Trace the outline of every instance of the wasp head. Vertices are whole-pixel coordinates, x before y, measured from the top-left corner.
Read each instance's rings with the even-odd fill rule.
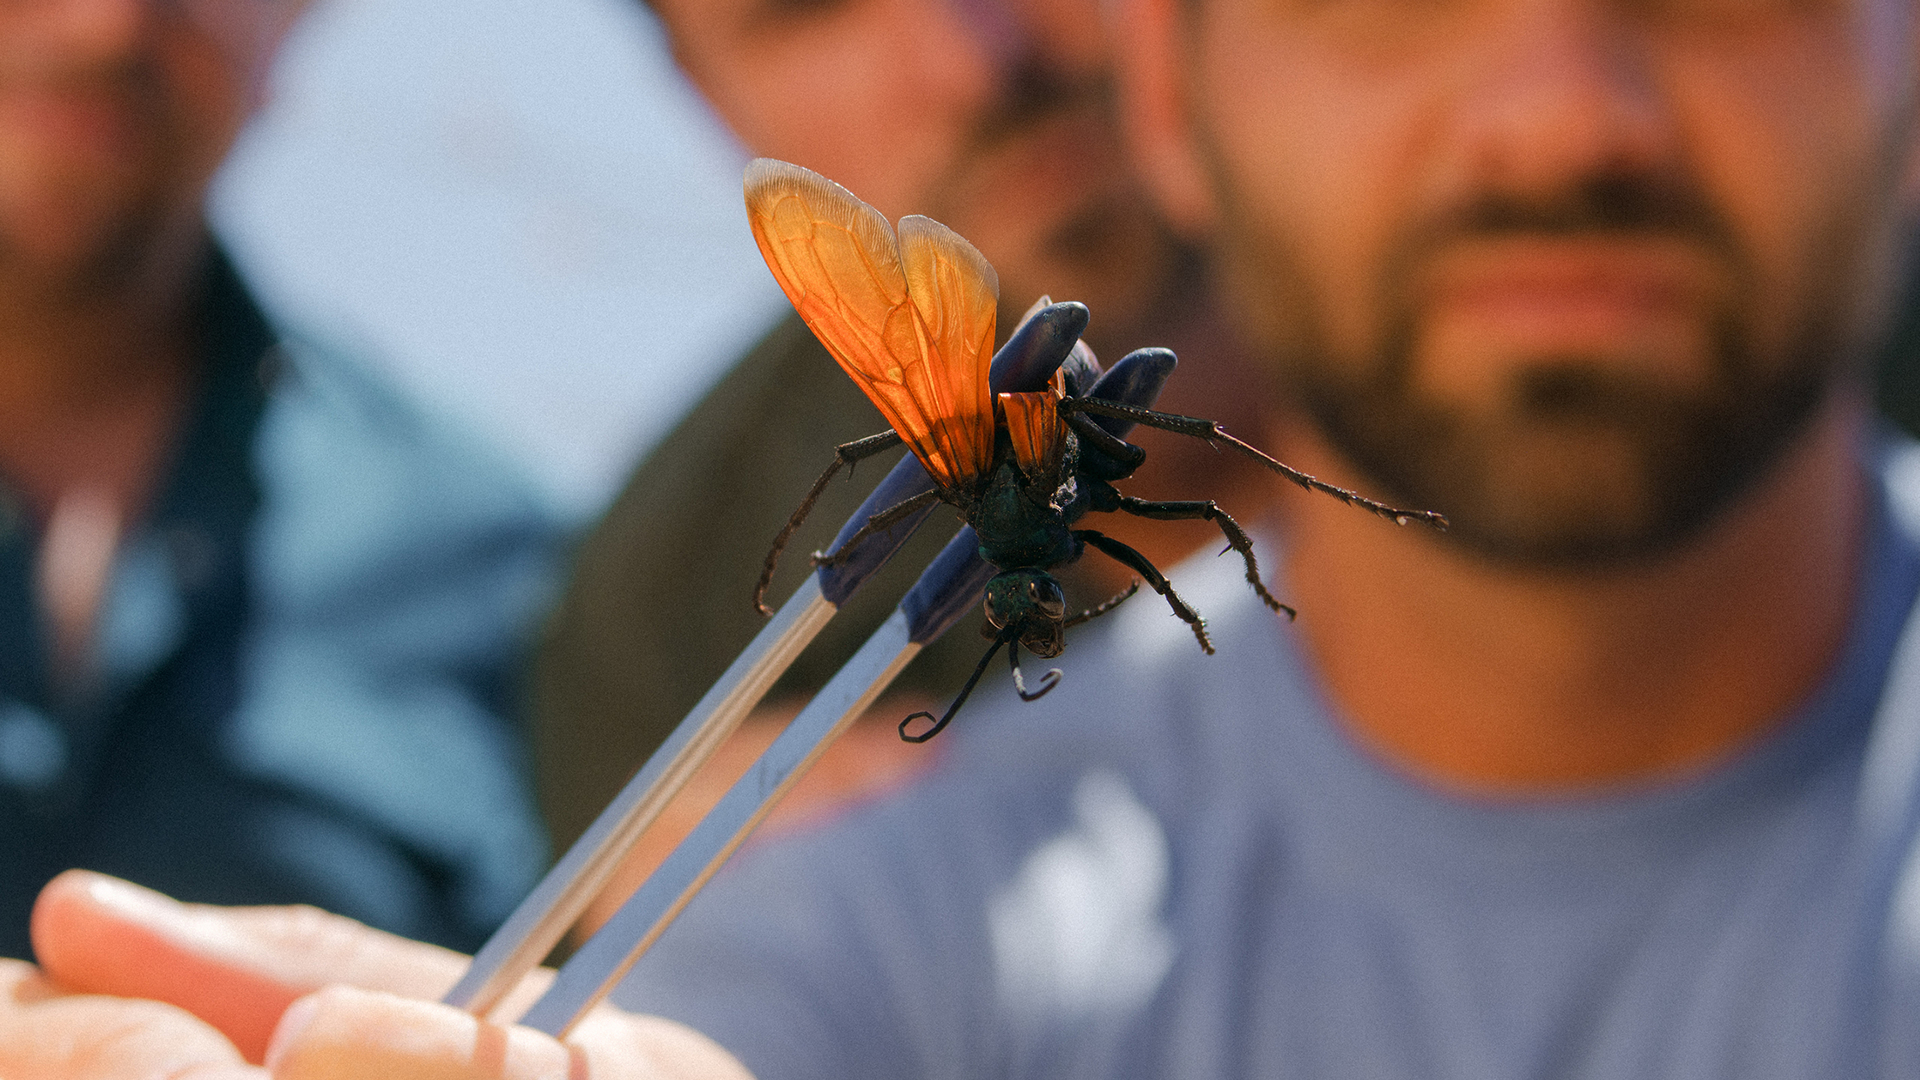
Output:
[[[1038,657],[1049,658],[1059,655],[1064,647],[1065,599],[1058,582],[1045,571],[1034,569],[1018,569],[1001,572],[988,582],[985,593],[985,614],[995,630],[1014,629],[1020,645]]]

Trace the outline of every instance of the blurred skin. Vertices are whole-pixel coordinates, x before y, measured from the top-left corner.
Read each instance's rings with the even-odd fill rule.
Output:
[[[1443,785],[1488,794],[1536,794],[1675,775],[1721,759],[1770,730],[1825,674],[1846,626],[1864,503],[1856,450],[1865,436],[1858,361],[1881,329],[1894,275],[1896,223],[1912,212],[1915,37],[1907,7],[1877,0],[1663,0],[1647,5],[1588,0],[1205,0],[1140,0],[1131,6],[1134,131],[1172,215],[1218,242],[1224,279],[1291,413],[1276,409],[1271,441],[1291,463],[1453,517],[1450,537],[1381,527],[1324,499],[1288,502],[1290,600],[1331,694],[1360,738],[1403,767]]]
[[[432,1003],[461,975],[466,957],[399,938],[308,907],[225,909],[182,904],[116,879],[75,870],[50,883],[35,908],[33,933],[44,974],[16,961],[0,962],[0,1075],[12,1080],[239,1080],[391,1077],[418,1080],[657,1080],[664,1078],[739,1080],[749,1075],[708,1039],[677,1024],[600,1007],[561,1042],[526,1028],[482,1023],[456,1009]],[[524,1010],[552,973],[536,973],[504,1009]]]
[[[913,212],[937,218],[972,241],[997,268],[1006,323],[1043,293],[1087,303],[1094,312],[1093,345],[1131,349],[1141,328],[1178,299],[1180,254],[1123,154],[1112,87],[1114,61],[1094,0],[655,0],[681,66],[728,124],[755,153],[801,164],[834,179],[894,220]]]
[[[123,519],[135,512],[147,493],[189,390],[194,291],[209,243],[200,206],[206,185],[255,102],[271,51],[300,5],[290,0],[0,0],[0,471],[42,516],[65,493],[86,488],[104,494]]]

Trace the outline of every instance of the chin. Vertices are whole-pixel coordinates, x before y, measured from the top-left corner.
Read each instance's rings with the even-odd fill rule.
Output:
[[[1597,568],[1655,560],[1686,546],[1781,464],[1790,446],[1833,390],[1837,373],[1829,350],[1826,361],[1797,363],[1770,370],[1729,351],[1720,366],[1731,374],[1708,388],[1680,390],[1657,379],[1621,377],[1598,363],[1540,365],[1506,385],[1491,403],[1475,410],[1420,394],[1405,378],[1363,386],[1323,380],[1308,387],[1312,415],[1328,442],[1388,497],[1448,515],[1448,542],[1506,564],[1553,568]]]
[[[1604,569],[1656,562],[1688,546],[1779,467],[1796,435],[1806,427],[1821,397],[1811,394],[1801,400],[1806,408],[1782,407],[1765,424],[1705,423],[1684,408],[1617,418],[1612,422],[1521,419],[1458,432],[1455,439],[1437,444],[1413,480],[1452,521],[1449,541],[1506,564],[1551,569]]]
[[[1451,490],[1451,539],[1505,561],[1541,565],[1578,565],[1630,560],[1650,555],[1678,541],[1688,529],[1662,512],[1657,469],[1651,468],[1646,448],[1628,432],[1587,426],[1577,430],[1508,430],[1484,435],[1476,446],[1455,448],[1450,476],[1434,476],[1433,485]]]

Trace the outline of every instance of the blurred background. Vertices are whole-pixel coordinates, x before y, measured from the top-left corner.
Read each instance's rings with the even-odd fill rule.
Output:
[[[269,108],[246,136],[215,189],[215,225],[273,314],[296,331],[316,332],[379,365],[432,410],[488,438],[519,463],[569,519],[583,525],[601,510],[631,465],[771,322],[784,303],[747,231],[739,194],[744,154],[677,74],[650,14],[629,0],[324,0],[312,7],[282,55]]]

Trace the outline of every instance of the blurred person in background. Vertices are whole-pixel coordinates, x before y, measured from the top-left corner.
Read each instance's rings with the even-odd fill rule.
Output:
[[[829,176],[894,220],[910,212],[932,216],[970,239],[998,270],[1002,337],[1041,294],[1090,306],[1089,343],[1110,360],[1145,344],[1176,348],[1184,363],[1160,404],[1246,428],[1247,372],[1213,307],[1197,254],[1165,225],[1123,151],[1114,95],[1114,54],[1093,0],[853,0],[823,5],[755,0],[653,0],[680,67],[752,152],[794,162]],[[542,651],[535,687],[542,806],[560,844],[578,835],[765,622],[748,601],[770,543],[839,443],[884,429],[884,420],[791,312],[644,460],[600,525],[585,542]],[[876,627],[953,531],[940,514],[849,604],[771,693],[772,711],[818,688]],[[787,804],[791,813],[900,777],[928,759],[882,724],[857,729]],[[1189,497],[1199,483],[1231,509],[1235,490],[1259,491],[1258,470],[1172,439],[1156,441],[1131,490],[1145,497]],[[794,541],[767,601],[776,607],[810,571],[805,554],[824,546],[892,461],[881,458],[832,485]],[[917,701],[881,707],[901,714],[957,686],[977,661],[977,648],[962,639],[936,645],[906,670],[894,689]],[[1167,565],[1214,538],[1210,526],[1145,528],[1117,523],[1115,534]],[[1068,591],[1096,603],[1127,580],[1090,560],[1067,571]],[[716,789],[774,729],[751,728],[698,790]],[[699,810],[701,795],[674,809],[681,819]]]
[[[482,451],[438,433],[346,359],[276,334],[209,233],[201,202],[210,179],[260,97],[270,56],[301,8],[300,0],[0,0],[0,956],[27,955],[29,906],[42,885],[65,867],[97,867],[204,901],[314,903],[425,939],[473,946],[527,889],[545,858],[518,733],[502,716],[523,631],[545,592],[553,535],[544,510]]]
[[[690,1025],[762,1077],[1296,1076],[1414,1080],[1912,1077],[1920,1066],[1920,450],[1875,431],[1866,374],[1887,333],[1920,190],[1920,16],[1911,0],[1461,1],[1129,0],[1129,116],[1161,205],[1220,254],[1221,279],[1269,376],[1267,442],[1311,472],[1452,517],[1451,532],[1396,527],[1331,500],[1282,489],[1264,522],[1297,623],[1280,621],[1247,590],[1237,564],[1206,559],[1171,576],[1208,619],[1220,654],[1207,658],[1163,607],[1135,602],[1081,634],[1043,705],[998,698],[962,716],[929,777],[830,826],[748,851],[695,900],[615,994],[619,1003]],[[354,963],[307,963],[284,913],[192,911],[96,878],[70,878],[49,894],[40,919],[51,977],[92,992],[160,993],[153,972],[198,971],[192,990],[165,998],[231,1035],[328,979],[405,992],[394,963],[422,950],[336,922],[306,925]],[[310,998],[279,1027],[279,1076],[319,1076],[324,1057],[396,1077],[725,1075],[711,1043],[655,1020],[602,1011],[567,1047],[525,1029],[483,1026],[449,1007],[337,988]],[[0,1017],[111,1015],[132,1005],[61,997],[0,1009]],[[156,1027],[200,1022],[143,1003]],[[208,995],[253,986],[244,1010]]]

